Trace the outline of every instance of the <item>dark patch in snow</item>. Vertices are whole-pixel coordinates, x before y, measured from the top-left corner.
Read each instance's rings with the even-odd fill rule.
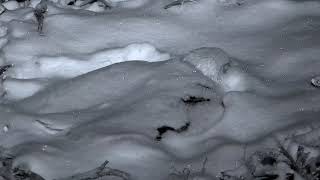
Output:
[[[293,177],[295,177],[293,173],[286,173],[286,180],[294,180],[295,178]]]
[[[272,166],[276,164],[277,163],[277,159],[273,157],[269,156],[266,157],[265,157],[261,160],[261,164],[264,165],[271,165]]]
[[[38,25],[37,30],[40,35],[44,35],[42,34],[43,32],[43,27],[45,15],[46,14],[48,10],[47,3],[48,3],[47,0],[41,0],[36,6],[34,10],[34,15],[36,18]]]
[[[256,176],[254,177],[257,178],[260,180],[275,180],[280,176],[276,174],[264,174],[266,175]]]
[[[188,130],[189,126],[190,126],[190,122],[187,122],[186,124],[177,129],[174,128],[169,126],[162,126],[158,128],[157,127],[158,134],[155,139],[158,141],[160,141],[162,139],[162,135],[168,131],[172,131],[177,133],[181,133]]]
[[[46,180],[37,174],[27,169],[19,167],[19,166],[13,168],[13,163],[14,157],[10,155],[6,154],[0,150],[0,179],[9,180]]]
[[[177,0],[175,1],[174,1],[165,6],[164,5],[164,9],[168,9],[174,6],[181,6],[185,3],[196,2],[196,0]]]
[[[181,99],[185,104],[192,105],[196,105],[194,104],[205,102],[209,102],[210,100],[210,99],[202,97],[190,96],[186,97],[188,98],[183,98]]]
[[[22,3],[30,0],[15,0],[19,3]]]
[[[0,66],[0,76],[4,74],[8,69],[12,67],[12,65],[3,65],[5,66]]]
[[[75,1],[71,1],[66,4],[70,6],[75,4]]]
[[[46,180],[43,178],[39,175],[29,170],[25,170],[20,168],[14,168],[12,172],[13,174],[14,180]]]
[[[320,76],[316,76],[318,77],[315,77],[311,79],[311,83],[314,87],[318,87],[319,89],[320,85]]]

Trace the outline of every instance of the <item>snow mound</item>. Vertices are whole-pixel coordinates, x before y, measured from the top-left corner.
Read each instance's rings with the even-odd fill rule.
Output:
[[[4,2],[3,5],[6,9],[10,10],[14,10],[20,8],[19,3],[16,1],[6,1],[8,2]]]
[[[19,103],[19,106],[39,113],[42,112],[50,113],[48,112],[66,111],[91,107],[106,102],[116,102],[118,98],[124,97],[135,91],[146,92],[150,93],[151,89],[150,88],[154,86],[162,89],[165,87],[172,88],[183,85],[183,83],[188,83],[188,79],[199,83],[197,87],[201,88],[201,84],[204,83],[203,87],[214,88],[213,82],[211,82],[203,76],[193,76],[192,74],[198,75],[200,74],[187,64],[174,61],[173,62],[169,61],[150,63],[139,61],[134,61],[132,62],[120,63],[96,70],[91,72],[57,84],[54,84],[49,88]],[[181,82],[176,85],[172,84],[172,81]],[[190,90],[179,93],[187,94]],[[178,93],[180,88],[177,88],[174,92]],[[187,75],[184,73],[191,73],[191,75]],[[144,86],[145,90],[141,91]]]
[[[0,109],[1,117],[5,117],[5,121],[1,121],[1,126],[8,130],[1,132],[0,145],[11,149],[16,156],[15,164],[26,164],[35,172],[49,179],[72,175],[71,172],[82,172],[100,164],[105,160],[110,160],[114,168],[118,168],[134,175],[136,179],[147,179],[151,177],[165,178],[169,170],[168,163],[172,159],[187,159],[210,152],[224,144],[233,143],[250,143],[286,128],[308,122],[315,122],[320,112],[320,97],[317,91],[307,91],[303,93],[274,97],[262,95],[251,92],[220,92],[220,85],[210,79],[188,62],[175,59],[166,61],[156,62],[134,61],[117,63],[55,84],[21,101],[9,105]],[[194,178],[210,178],[212,175],[198,176]],[[134,173],[147,169],[151,170],[141,174]],[[161,134],[159,129],[170,129]],[[152,168],[159,168],[159,172],[153,172]],[[269,91],[278,91],[270,86]]]
[[[109,49],[101,50],[96,52],[82,55],[86,58],[77,59],[76,57],[68,56],[42,56],[35,58],[30,61],[19,63],[8,72],[7,75],[9,77],[21,79],[44,78],[70,78],[84,74],[88,72],[120,62],[131,61],[138,60],[151,62],[167,60],[171,57],[168,54],[159,52],[156,48],[149,44],[131,44],[123,48]]]
[[[290,0],[238,0],[201,0],[164,9],[165,5],[174,1],[140,0],[111,0],[114,7],[102,13],[67,8],[66,4],[71,1],[53,0],[64,5],[57,7],[51,2],[45,20],[43,37],[38,34],[32,8],[18,8],[17,4],[13,4],[13,10],[6,10],[0,17],[1,24],[0,29],[1,65],[15,65],[3,74],[1,84],[4,103],[0,105],[0,145],[14,155],[14,166],[25,165],[35,172],[49,180],[84,172],[98,166],[106,160],[110,161],[110,166],[130,173],[134,180],[166,179],[172,171],[171,166],[180,165],[186,167],[198,160],[200,156],[210,156],[218,150],[224,151],[225,144],[233,144],[234,149],[229,155],[221,151],[221,156],[211,159],[210,172],[220,171],[221,164],[234,164],[235,152],[241,151],[241,143],[250,145],[275,133],[279,133],[290,128],[311,123],[319,124],[320,106],[320,96],[317,88],[310,85],[310,79],[318,75],[319,40],[314,37],[319,37],[319,3],[314,1],[298,2]],[[213,179],[213,174],[196,174],[190,173],[189,179]],[[316,132],[295,139],[301,141],[308,137],[315,142],[319,136]],[[83,7],[95,11],[103,11],[96,2],[90,7]],[[167,52],[175,56],[180,57],[187,53],[182,60],[173,58],[169,61],[170,55],[162,52]],[[32,0],[31,6],[37,5],[38,0]],[[182,174],[177,179],[188,178]]]
[[[185,56],[183,60],[189,62],[202,72],[206,76],[215,82],[220,85],[225,92],[236,91],[252,91],[256,90],[260,87],[264,86],[262,82],[258,78],[246,71],[241,63],[231,58],[225,51],[220,48],[212,47],[204,47],[206,48],[201,48],[194,50],[187,54]]]
[[[28,80],[15,79],[11,78],[6,78],[8,79],[5,79],[2,85],[4,90],[4,94],[3,97],[7,100],[18,100],[23,99],[27,97],[31,96],[37,92],[43,89],[44,89],[47,84],[47,82],[43,80],[38,80],[34,79]]]
[[[214,81],[218,83],[220,81],[219,74],[223,67],[225,65],[232,62],[231,61],[229,55],[223,50],[219,48],[211,48],[205,47],[207,48],[202,48],[194,50],[189,53],[184,57],[184,61],[186,61],[192,64],[204,74]]]
[[[1,88],[5,90],[4,98],[8,100],[19,100],[28,97],[45,88],[46,86],[55,81],[48,81],[45,79],[66,79],[75,77],[116,63],[128,61],[135,61],[137,60],[151,62],[163,61],[170,58],[169,54],[160,52],[152,45],[144,43],[138,44],[131,44],[125,47],[121,48],[106,49],[83,55],[80,59],[72,56],[40,56],[28,61],[16,62],[13,67],[6,72],[6,79],[3,83]],[[41,81],[45,81],[47,83],[41,83]],[[29,87],[27,88],[21,88],[23,87]]]

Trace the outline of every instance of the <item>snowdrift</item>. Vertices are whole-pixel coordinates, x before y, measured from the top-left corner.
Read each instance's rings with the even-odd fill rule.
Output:
[[[194,171],[188,173],[192,178],[214,179],[216,173],[232,166],[240,158],[243,144],[253,149],[264,143],[271,145],[272,138],[287,136],[292,128],[297,131],[309,125],[319,127],[320,101],[319,89],[310,83],[311,78],[318,75],[319,63],[319,3],[314,1],[300,2],[286,0],[244,1],[198,1],[167,7],[168,1],[136,0],[118,1],[110,0],[111,11],[99,5],[99,1],[81,8],[67,5],[66,1],[48,2],[48,13],[45,18],[43,35],[38,34],[32,8],[39,1],[32,1],[29,8],[20,8],[13,2],[7,2],[3,5],[9,9],[0,16],[0,61],[1,69],[0,140],[1,152],[13,156],[13,167],[24,167],[48,180],[63,178],[91,170],[109,160],[109,167],[129,173],[132,179],[144,180],[155,179],[168,179],[175,169],[201,169],[202,161],[207,156],[206,172]],[[297,141],[305,141],[306,136],[319,137],[307,133],[296,137]],[[316,137],[309,141],[317,141]]]

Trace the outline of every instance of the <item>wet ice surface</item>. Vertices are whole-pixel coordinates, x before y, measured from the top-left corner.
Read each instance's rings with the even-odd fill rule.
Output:
[[[14,166],[24,165],[46,179],[61,178],[94,169],[108,159],[110,167],[119,169],[131,174],[133,179],[166,179],[176,169],[188,167],[196,171],[200,169],[203,158],[208,157],[207,169],[209,174],[202,178],[212,179],[217,172],[235,167],[243,151],[243,143],[251,146],[276,134],[287,133],[288,128],[297,128],[319,124],[320,93],[318,87],[320,44],[319,2],[313,1],[266,0],[260,1],[246,0],[239,5],[234,1],[223,1],[205,0],[187,3],[164,10],[163,7],[170,1],[142,0],[112,1],[114,8],[100,13],[62,8],[50,3],[44,27],[44,36],[39,36],[31,8],[7,11],[0,16],[1,66],[12,65],[2,71],[0,118],[0,145],[15,156]],[[306,137],[317,137],[314,132],[297,137],[297,141],[306,141]],[[160,127],[167,129],[158,139]],[[189,177],[197,177],[196,173]]]

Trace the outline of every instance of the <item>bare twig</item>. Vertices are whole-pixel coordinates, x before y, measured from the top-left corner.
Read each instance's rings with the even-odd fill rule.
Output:
[[[176,0],[172,2],[165,6],[164,5],[164,9],[168,9],[174,6],[183,6],[184,3],[196,2],[196,0]]]
[[[208,158],[206,156],[202,164],[201,173],[204,174],[206,173],[206,166]]]
[[[7,11],[6,7],[1,3],[0,4],[0,15],[4,13],[6,11]]]
[[[299,146],[297,151],[297,155],[296,159],[293,157],[279,141],[277,141],[280,152],[288,161],[289,162],[286,162],[288,166],[302,177],[306,179],[307,180],[314,180],[312,175],[309,174],[306,170],[307,164],[306,164],[309,157],[309,153],[305,153],[304,148],[305,147]]]
[[[34,14],[36,18],[38,24],[38,28],[37,29],[40,35],[41,34],[43,33],[43,26],[45,15],[48,10],[47,3],[48,3],[47,0],[41,0],[39,4],[37,4],[34,10]]]
[[[0,66],[0,76],[4,74],[8,69],[12,67],[12,65],[3,65],[5,66]]]
[[[59,180],[93,180],[101,178],[107,176],[113,176],[122,178],[124,180],[128,180],[130,179],[130,175],[127,173],[123,171],[115,169],[110,169],[112,168],[107,167],[108,161],[106,161],[99,167],[94,169],[87,172],[77,174],[66,178],[58,179]]]

